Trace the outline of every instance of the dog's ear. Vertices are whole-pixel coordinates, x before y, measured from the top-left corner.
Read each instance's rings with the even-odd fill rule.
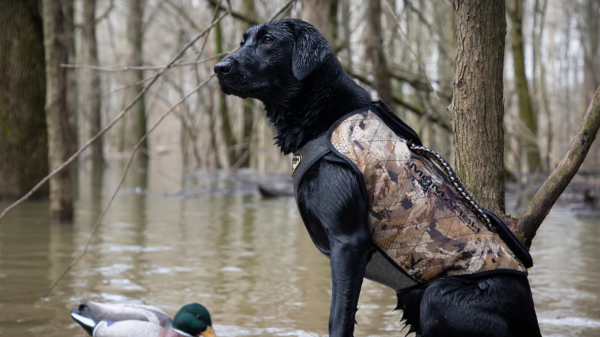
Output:
[[[333,53],[327,41],[317,29],[310,25],[303,25],[296,28],[296,37],[293,50],[292,61],[292,68],[295,78],[300,81],[305,78],[322,64]]]

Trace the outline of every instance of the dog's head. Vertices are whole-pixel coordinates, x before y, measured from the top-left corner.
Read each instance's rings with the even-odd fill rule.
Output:
[[[334,55],[325,38],[320,34],[316,28],[304,21],[296,19],[282,19],[261,24],[248,29],[245,33],[240,43],[240,49],[218,63],[214,68],[219,80],[219,84],[222,92],[244,98],[249,97],[260,99],[264,102],[271,101],[274,96],[289,95],[294,92],[294,88],[299,88],[304,80],[327,59]]]

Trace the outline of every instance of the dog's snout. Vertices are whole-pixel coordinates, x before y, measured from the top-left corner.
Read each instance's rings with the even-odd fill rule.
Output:
[[[228,59],[224,59],[216,64],[214,68],[214,72],[220,75],[221,74],[225,74],[231,71],[232,69],[232,61]]]

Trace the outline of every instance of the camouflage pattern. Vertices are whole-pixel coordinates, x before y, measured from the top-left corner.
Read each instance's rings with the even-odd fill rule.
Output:
[[[332,145],[340,154],[350,159],[362,173],[366,186],[369,202],[369,223],[372,239],[392,260],[418,282],[428,281],[441,276],[461,275],[501,269],[527,272],[524,266],[497,234],[488,230],[465,203],[441,170],[429,160],[410,151],[405,140],[398,136],[371,110],[349,116],[336,127],[331,134]]]

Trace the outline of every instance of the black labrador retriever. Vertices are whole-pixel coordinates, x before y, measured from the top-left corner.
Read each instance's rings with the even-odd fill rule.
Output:
[[[264,103],[267,117],[276,131],[276,143],[285,155],[295,152],[308,142],[327,132],[337,120],[351,112],[372,104],[369,93],[356,84],[344,71],[324,37],[311,24],[295,19],[285,19],[264,23],[251,28],[243,35],[240,50],[218,63],[215,67],[221,89],[224,94],[259,99]],[[352,336],[360,291],[367,266],[375,250],[366,221],[368,208],[357,175],[343,162],[332,160],[319,160],[305,174],[298,191],[298,206],[310,234],[317,247],[330,258],[333,289],[329,325],[330,336]],[[538,325],[529,284],[526,276],[507,273],[472,277],[443,277],[398,291],[398,308],[404,310],[403,319],[418,336],[432,337],[449,336],[485,336],[496,337],[519,336],[541,336]]]

